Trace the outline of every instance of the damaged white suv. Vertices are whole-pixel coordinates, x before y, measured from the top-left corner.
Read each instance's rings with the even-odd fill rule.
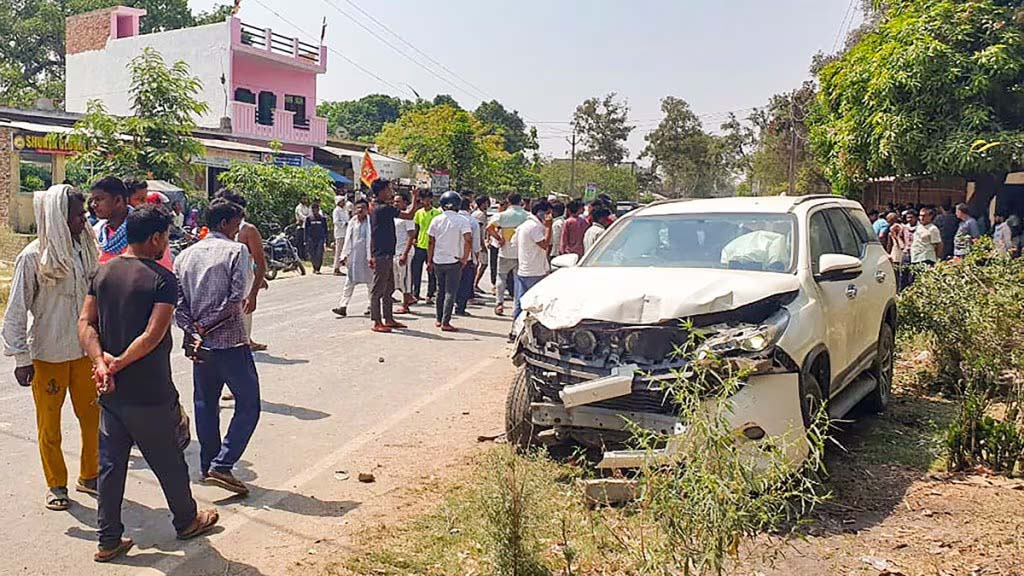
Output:
[[[684,432],[662,380],[685,365],[686,360],[674,352],[688,337],[680,327],[685,322],[705,332],[717,355],[739,358],[754,371],[734,398],[731,422],[742,440],[756,444],[764,438],[802,432],[823,400],[831,417],[842,417],[857,404],[881,412],[889,401],[897,311],[895,273],[860,204],[835,196],[702,199],[658,202],[621,217],[578,263],[574,254],[555,258],[556,271],[523,296],[514,361],[519,370],[507,398],[506,430],[509,441],[520,446],[576,443],[601,452],[625,445],[632,424],[670,435]]]

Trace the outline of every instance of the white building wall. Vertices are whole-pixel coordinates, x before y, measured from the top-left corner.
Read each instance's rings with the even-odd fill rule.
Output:
[[[200,127],[217,127],[222,117],[229,116],[229,99],[224,92],[231,86],[231,41],[229,23],[225,22],[203,26],[137,36],[107,41],[106,49],[68,55],[66,66],[66,110],[70,112],[85,112],[89,100],[101,100],[112,115],[131,115],[130,100],[131,75],[127,65],[148,46],[161,53],[168,66],[181,59],[188,64],[192,75],[198,77],[203,86],[199,96],[209,107],[207,113],[196,121]]]

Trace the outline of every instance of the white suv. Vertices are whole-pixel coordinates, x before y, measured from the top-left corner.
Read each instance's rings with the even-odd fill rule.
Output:
[[[857,404],[878,412],[888,403],[892,374],[896,316],[894,271],[860,204],[837,196],[685,199],[656,203],[634,211],[616,221],[580,262],[574,254],[560,256],[553,262],[558,269],[523,296],[514,361],[519,370],[507,398],[506,429],[509,441],[519,445],[576,443],[598,450],[624,445],[631,423],[670,435],[685,430],[662,383],[667,376],[687,362],[673,351],[689,337],[679,328],[683,320],[704,331],[715,352],[754,368],[745,386],[734,396],[732,420],[740,438],[754,444],[769,436],[802,434],[812,415],[825,398],[830,417],[840,418]],[[792,459],[802,459],[805,443],[796,443]],[[623,464],[605,452],[605,468]]]

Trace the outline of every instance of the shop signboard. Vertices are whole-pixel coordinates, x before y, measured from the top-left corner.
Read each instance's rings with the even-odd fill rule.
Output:
[[[15,150],[22,151],[53,155],[72,155],[84,150],[84,146],[69,134],[55,132],[42,135],[24,132],[18,132],[13,135],[13,145]]]

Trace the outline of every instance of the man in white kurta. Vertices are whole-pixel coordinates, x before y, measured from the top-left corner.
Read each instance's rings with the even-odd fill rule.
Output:
[[[372,271],[369,265],[370,255],[370,221],[368,217],[368,203],[364,200],[358,200],[355,205],[355,216],[348,222],[342,253],[342,263],[347,266],[347,272],[346,281],[342,298],[338,307],[332,310],[337,315],[343,317],[347,315],[347,309],[355,290],[356,285],[363,284],[367,292],[367,300],[369,304],[370,283],[372,279]],[[370,314],[368,307],[366,315]]]

